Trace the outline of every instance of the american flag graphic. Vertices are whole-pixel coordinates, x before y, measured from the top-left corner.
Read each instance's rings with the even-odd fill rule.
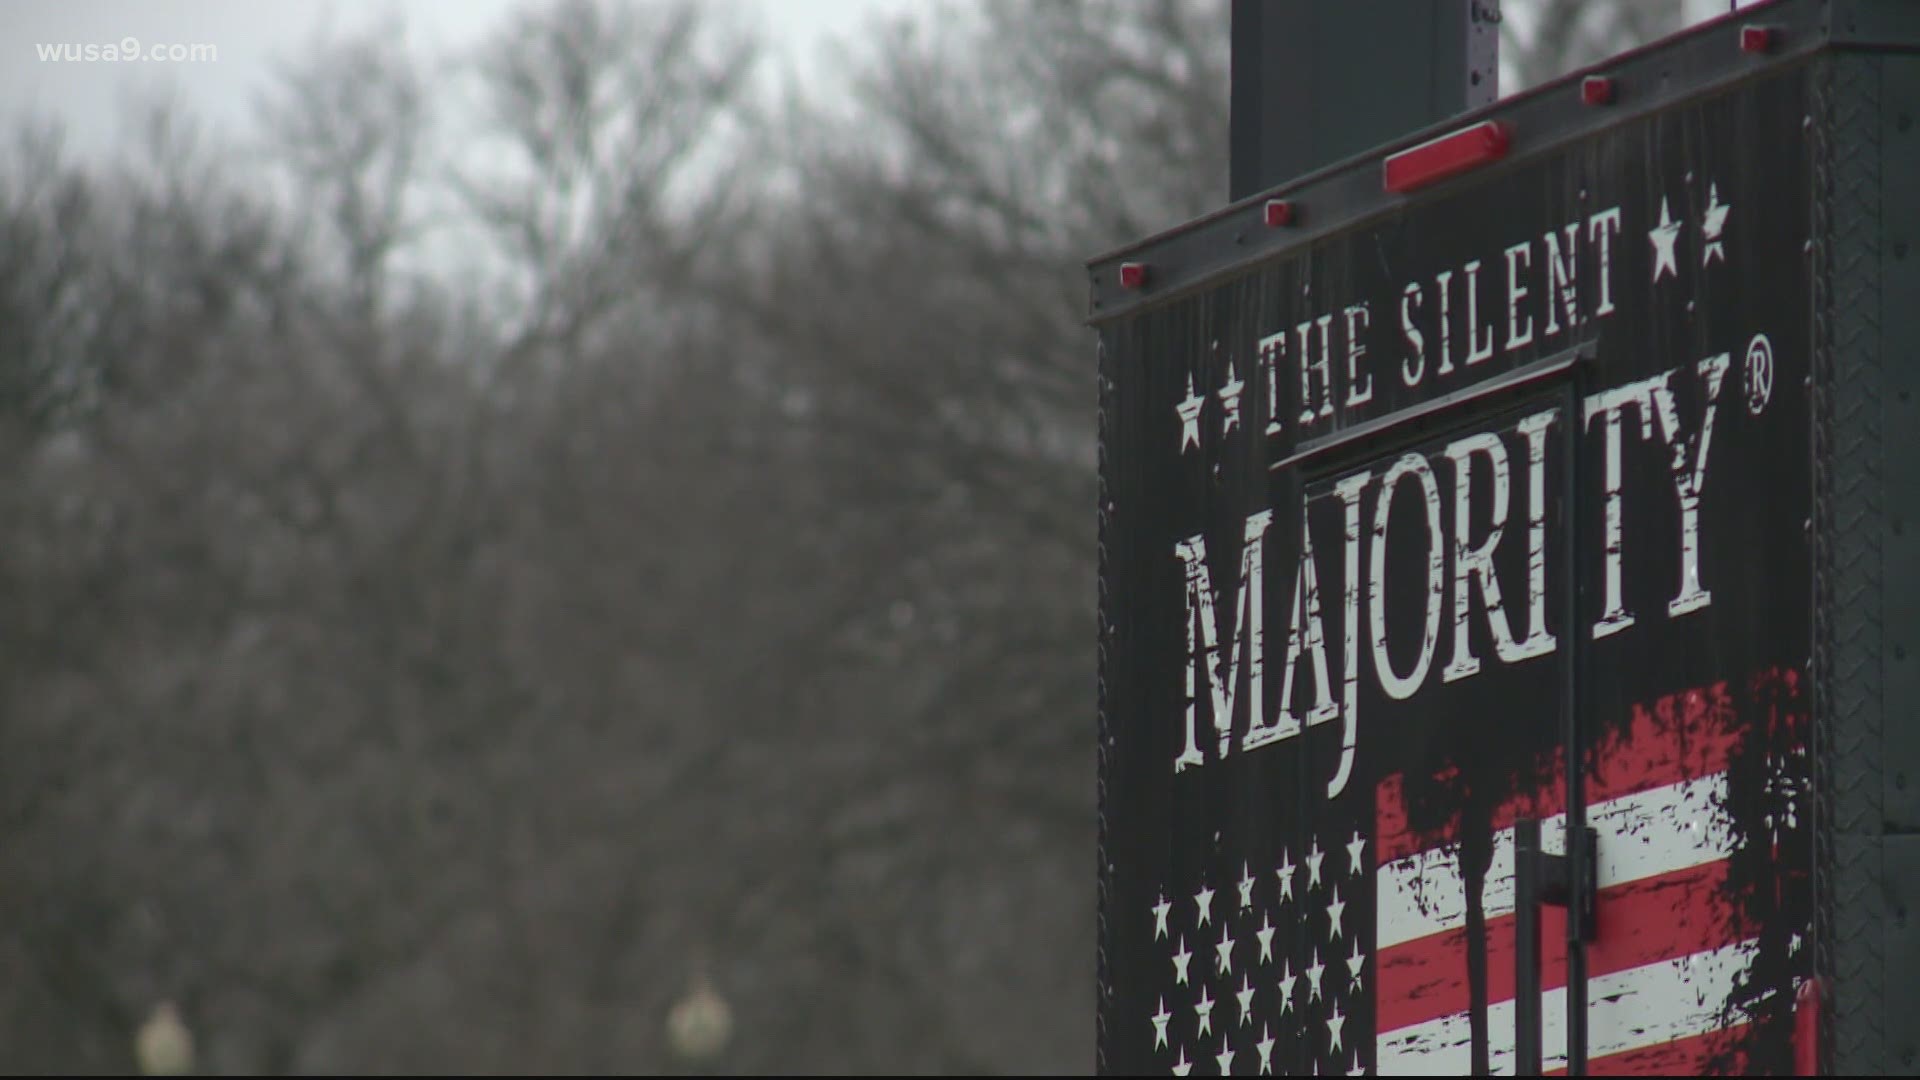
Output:
[[[1343,800],[1354,812],[1315,815],[1316,831],[1294,832],[1267,861],[1242,860],[1233,873],[1164,890],[1146,915],[1168,975],[1151,1022],[1155,1052],[1174,1075],[1283,1074],[1506,1074],[1514,1073],[1514,820],[1540,818],[1545,846],[1558,851],[1565,823],[1562,763],[1556,754],[1490,810],[1491,837],[1465,844],[1460,817],[1416,812],[1404,773],[1386,775]],[[1801,675],[1771,668],[1741,688],[1717,683],[1646,701],[1598,739],[1587,782],[1588,823],[1598,834],[1597,936],[1588,948],[1588,1056],[1594,1075],[1745,1072],[1756,1027],[1779,1022],[1808,960],[1805,920],[1775,915],[1805,909],[1792,895],[1805,876],[1782,868],[1804,864],[1806,773]],[[1543,1044],[1549,1073],[1566,1069],[1564,919],[1550,906],[1542,917]],[[1470,949],[1469,921],[1479,924],[1481,949]],[[1469,903],[1469,878],[1478,882],[1478,912]],[[1479,874],[1462,870],[1473,857],[1483,862]]]
[[[1317,1071],[1364,1074],[1361,1029],[1346,1026],[1365,988],[1369,960],[1364,922],[1343,898],[1364,892],[1372,870],[1369,839],[1356,830],[1344,839],[1314,837],[1302,850],[1284,850],[1274,865],[1257,867],[1243,861],[1238,879],[1161,896],[1152,909],[1154,941],[1169,946],[1170,984],[1152,1018],[1155,1051],[1165,1051],[1173,1075],[1285,1074],[1305,1054]]]

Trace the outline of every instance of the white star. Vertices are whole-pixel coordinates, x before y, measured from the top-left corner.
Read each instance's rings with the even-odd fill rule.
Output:
[[[1184,1053],[1184,1048],[1181,1048],[1177,1061],[1172,1067],[1172,1073],[1176,1076],[1188,1076],[1192,1064],[1186,1060]]]
[[[1346,846],[1350,864],[1350,876],[1360,876],[1362,872],[1362,854],[1366,841],[1356,830],[1353,839]]]
[[[1163,939],[1168,933],[1167,920],[1172,904],[1162,894],[1159,901],[1152,909],[1155,916],[1155,931],[1154,940]]]
[[[1187,382],[1187,397],[1176,404],[1176,410],[1182,424],[1181,452],[1184,454],[1189,446],[1199,447],[1199,419],[1204,399],[1195,394],[1192,375],[1190,373]]]
[[[1240,908],[1244,910],[1252,907],[1252,891],[1254,882],[1247,864],[1243,861],[1243,877],[1238,884],[1239,888]]]
[[[1667,199],[1663,196],[1660,224],[1648,232],[1654,248],[1655,262],[1653,281],[1657,284],[1664,272],[1677,276],[1677,266],[1675,246],[1682,225],[1671,218]]]
[[[1204,985],[1201,998],[1194,1008],[1198,1019],[1198,1034],[1211,1034],[1211,1013],[1214,1003]]]
[[[1269,918],[1263,912],[1263,927],[1255,933],[1260,945],[1260,963],[1270,962],[1272,940],[1275,928],[1271,927]]]
[[[1204,887],[1195,895],[1195,902],[1197,906],[1198,918],[1197,925],[1207,925],[1210,920],[1210,907],[1215,891],[1209,887]]]
[[[1279,881],[1281,902],[1291,899],[1293,892],[1293,882],[1297,868],[1290,860],[1290,853],[1283,850],[1283,857],[1281,866],[1275,871]]]
[[[1356,939],[1353,943],[1353,949],[1346,961],[1353,988],[1357,992],[1361,987],[1362,977],[1365,961],[1365,956],[1361,950],[1360,942]]]
[[[1316,838],[1309,853],[1306,864],[1309,871],[1309,889],[1317,887],[1320,882],[1321,865],[1325,854],[1319,849]]]
[[[1708,265],[1714,256],[1718,255],[1724,262],[1725,257],[1722,236],[1731,205],[1721,203],[1717,196],[1717,183],[1710,185],[1710,198],[1703,220],[1702,229],[1706,242],[1703,252],[1702,267]]]
[[[1246,1026],[1251,1024],[1251,1001],[1255,991],[1251,986],[1249,977],[1243,973],[1243,985],[1241,990],[1236,993],[1236,998],[1240,1009],[1241,1025]]]
[[[1317,947],[1315,947],[1313,954],[1313,964],[1306,969],[1306,973],[1309,983],[1309,1002],[1320,999],[1321,994],[1320,981],[1325,968],[1318,958]]]
[[[1789,950],[1790,955],[1797,955],[1802,946],[1802,940],[1801,935],[1796,932],[1791,935]]]
[[[1332,900],[1328,906],[1328,912],[1330,925],[1329,930],[1330,940],[1341,936],[1341,921],[1346,904],[1339,899],[1337,884],[1332,887]]]
[[[1280,1014],[1283,1015],[1289,1011],[1292,1005],[1292,997],[1297,977],[1290,972],[1290,960],[1283,959],[1283,972],[1282,977],[1279,981],[1280,999]]]
[[[1263,1039],[1256,1044],[1260,1059],[1260,1074],[1264,1075],[1271,1074],[1271,1054],[1274,1044],[1268,1025],[1263,1024]]]
[[[1180,948],[1172,957],[1175,968],[1177,983],[1183,985],[1188,984],[1188,965],[1192,954],[1187,950],[1182,936],[1180,940]]]
[[[1366,1069],[1358,1059],[1358,1049],[1356,1048],[1354,1052],[1353,1061],[1354,1063],[1348,1071],[1347,1075],[1352,1076],[1366,1076]]]
[[[1230,361],[1228,373],[1228,380],[1218,392],[1224,407],[1221,433],[1223,437],[1239,424],[1240,416],[1240,396],[1244,387],[1244,381],[1238,378]]]
[[[1326,1021],[1330,1036],[1330,1050],[1337,1052],[1341,1046],[1341,1036],[1345,1018],[1341,1013],[1336,1002],[1331,1017]]]
[[[1216,1057],[1220,1070],[1222,1076],[1231,1075],[1231,1066],[1234,1054],[1228,1043],[1227,1039],[1224,1034],[1220,1052]]]
[[[1217,958],[1217,972],[1223,974],[1230,973],[1232,951],[1235,944],[1229,933],[1229,927],[1223,924],[1220,939],[1216,946]]]
[[[1155,1045],[1156,1049],[1167,1045],[1167,1026],[1171,1016],[1164,1007],[1164,996],[1159,1000],[1159,1012],[1152,1016],[1155,1032]]]

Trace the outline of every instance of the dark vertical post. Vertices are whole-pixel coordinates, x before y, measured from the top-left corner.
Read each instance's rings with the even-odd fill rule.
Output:
[[[1542,1028],[1540,890],[1539,871],[1542,865],[1540,845],[1541,837],[1539,821],[1528,819],[1514,822],[1515,974],[1515,1076],[1539,1076],[1543,1073]]]
[[[1588,894],[1595,884],[1590,876],[1593,843],[1585,822],[1585,750],[1580,687],[1585,685],[1586,640],[1588,629],[1583,610],[1581,581],[1586,570],[1580,540],[1585,526],[1580,512],[1582,475],[1579,449],[1582,443],[1581,408],[1584,393],[1582,364],[1572,368],[1563,405],[1566,434],[1562,488],[1564,535],[1563,610],[1566,616],[1560,640],[1565,644],[1561,706],[1564,726],[1566,805],[1565,863],[1568,892],[1566,927],[1566,1024],[1568,1076],[1585,1076],[1587,1063],[1587,984],[1585,944],[1591,934]]]
[[[1495,100],[1497,93],[1499,0],[1233,0],[1231,9],[1229,199],[1237,200]]]

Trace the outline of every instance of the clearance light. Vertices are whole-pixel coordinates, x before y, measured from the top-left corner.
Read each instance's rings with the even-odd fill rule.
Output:
[[[1740,47],[1743,52],[1761,54],[1771,51],[1774,43],[1774,32],[1772,28],[1764,26],[1746,26],[1741,28],[1740,37]]]
[[[1264,221],[1267,227],[1285,227],[1293,224],[1295,217],[1295,208],[1291,202],[1278,199],[1272,199],[1265,202],[1264,213]]]
[[[1796,995],[1792,1041],[1795,1063],[1795,1074],[1801,1076],[1819,1076],[1820,1014],[1823,988],[1822,981],[1817,976],[1802,983]]]
[[[1599,106],[1612,104],[1615,98],[1615,85],[1613,79],[1603,76],[1589,76],[1583,79],[1581,86],[1581,99],[1584,105]]]
[[[1511,145],[1508,125],[1498,121],[1486,121],[1389,156],[1384,164],[1384,184],[1387,191],[1398,193],[1407,193],[1502,159]]]
[[[1122,263],[1119,269],[1119,279],[1122,289],[1137,290],[1142,288],[1146,285],[1148,277],[1148,268],[1146,264],[1138,262]]]

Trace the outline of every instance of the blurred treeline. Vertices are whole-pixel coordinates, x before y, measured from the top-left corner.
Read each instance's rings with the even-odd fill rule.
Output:
[[[0,1058],[8,1072],[135,1069],[134,1032],[162,1001],[175,1004],[204,1072],[1085,1072],[1093,1044],[1093,359],[1081,259],[1217,206],[1225,197],[1228,25],[1225,0],[967,2],[878,25],[846,51],[829,94],[771,78],[766,43],[732,6],[682,2],[531,4],[455,66],[428,63],[384,31],[316,44],[263,98],[258,138],[241,145],[210,139],[178,108],[151,111],[124,155],[82,162],[43,129],[20,131],[0,154]],[[1584,17],[1553,2],[1518,55],[1548,74],[1641,16]],[[722,1003],[730,1023],[702,1059],[666,1020],[691,994]]]

